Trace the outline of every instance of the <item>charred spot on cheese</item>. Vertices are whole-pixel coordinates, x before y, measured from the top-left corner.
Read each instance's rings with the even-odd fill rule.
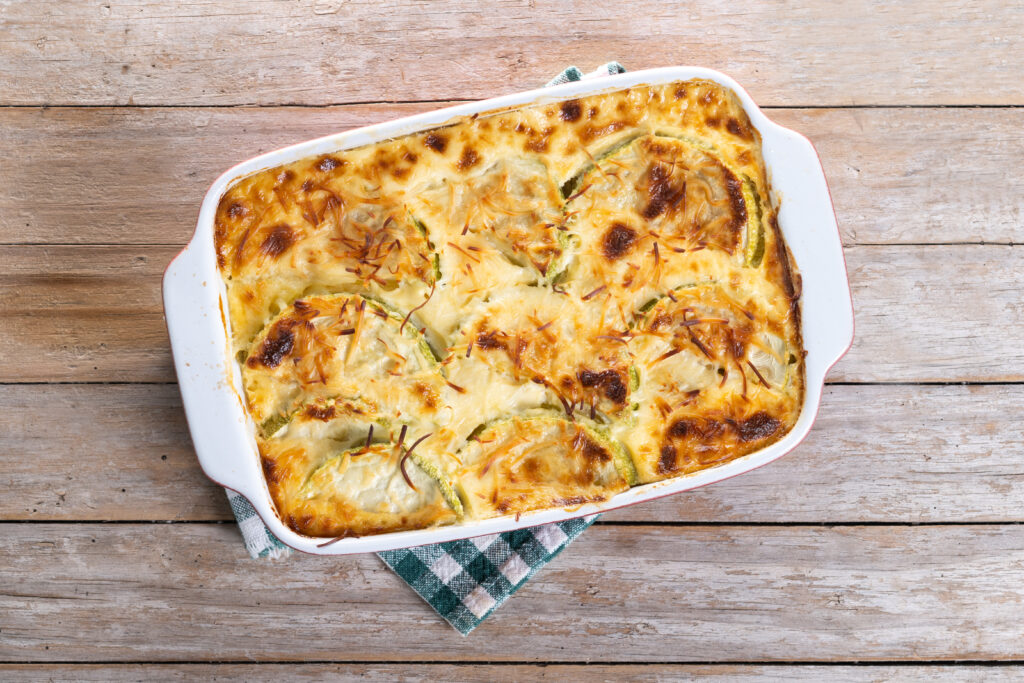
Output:
[[[608,450],[597,443],[584,432],[581,430],[574,439],[573,444],[573,448],[578,448],[584,458],[599,464],[610,462],[612,460],[612,456]]]
[[[745,123],[741,123],[737,118],[730,117],[727,122],[726,127],[729,132],[737,137],[748,140],[752,138],[749,129]]]
[[[227,292],[225,316],[269,490],[282,520],[297,531],[339,543],[350,537],[607,501],[629,486],[685,475],[765,448],[791,430],[799,415],[804,387],[799,301],[801,285],[778,225],[758,134],[736,95],[714,82],[697,80],[633,88],[460,118],[437,128],[346,150],[329,151],[241,178],[225,191],[215,214],[213,240]]]
[[[658,162],[651,166],[648,172],[648,181],[647,188],[648,202],[641,212],[643,217],[650,220],[666,212],[669,207],[673,207],[685,197],[685,180],[681,186],[671,183],[670,173],[665,164]]]
[[[295,336],[293,330],[298,321],[291,319],[285,319],[273,325],[267,335],[258,347],[256,353],[248,358],[246,362],[249,368],[254,368],[258,365],[262,365],[268,368],[275,368],[282,362],[283,358],[290,354],[294,347]]]
[[[329,172],[344,165],[344,162],[330,155],[325,155],[317,162],[316,167],[320,172]]]
[[[476,150],[470,147],[465,147],[462,152],[460,157],[456,163],[456,167],[461,171],[464,171],[478,164],[480,160],[480,156]]]
[[[624,403],[627,396],[627,388],[619,373],[613,370],[606,370],[599,372],[584,369],[578,373],[578,377],[581,385],[586,388],[599,388],[608,399],[618,404]]]
[[[323,420],[329,420],[335,416],[336,412],[334,405],[330,404],[326,405],[311,404],[305,408],[305,415],[314,419]]]
[[[676,439],[685,439],[691,437],[701,438],[707,434],[713,434],[721,430],[721,423],[716,420],[708,419],[685,418],[675,420],[671,425],[669,429],[669,435]]]
[[[614,222],[606,232],[602,241],[602,251],[606,258],[610,260],[616,260],[627,254],[632,248],[637,240],[637,231],[620,222]]]
[[[424,382],[416,382],[412,384],[413,393],[421,400],[423,408],[429,412],[433,412],[439,407],[439,397],[437,389]]]
[[[764,412],[759,412],[740,422],[737,429],[738,433],[740,439],[745,442],[761,440],[770,437],[778,430],[781,425],[780,421]]]
[[[438,153],[443,153],[447,146],[447,138],[441,134],[432,132],[427,134],[423,139],[423,144]]]
[[[296,236],[291,227],[286,224],[279,224],[271,229],[269,233],[260,246],[260,252],[272,258],[278,257],[290,248],[296,240]]]
[[[699,452],[706,453],[709,449],[713,449],[726,433],[726,423],[715,418],[703,417],[691,417],[676,420],[669,428],[667,436],[676,450],[681,448],[686,454],[691,455],[697,451],[696,445],[699,444],[704,447]]]
[[[561,103],[559,116],[563,121],[572,122],[578,121],[582,115],[582,111],[580,103],[578,100],[569,100]]]
[[[658,462],[658,471],[662,474],[670,474],[678,471],[677,460],[677,452],[674,446],[670,444],[664,444],[660,450],[660,456]]]
[[[475,340],[476,346],[484,350],[500,349],[504,350],[507,349],[507,345],[497,337],[501,332],[494,330],[478,333]]]
[[[271,484],[280,482],[283,477],[283,473],[274,459],[265,457],[261,457],[260,460],[264,475],[268,482],[273,483]]]
[[[782,423],[764,411],[760,411],[748,417],[736,419],[727,416],[722,419],[700,416],[693,416],[675,419],[666,432],[666,439],[661,448],[657,469],[660,474],[668,474],[684,467],[677,461],[680,453],[693,464],[698,466],[706,462],[715,462],[723,458],[748,452],[751,443],[761,441],[775,435]]]

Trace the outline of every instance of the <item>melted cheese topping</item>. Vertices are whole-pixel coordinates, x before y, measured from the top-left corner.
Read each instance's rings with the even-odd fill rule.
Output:
[[[218,207],[215,236],[219,267],[227,284],[231,333],[270,488],[281,518],[298,532],[324,536],[377,533],[605,500],[627,487],[692,472],[758,450],[782,437],[797,420],[803,393],[803,357],[799,329],[799,281],[778,228],[756,132],[734,94],[711,82],[697,80],[616,92],[470,117],[437,129],[270,169],[240,180],[226,192]]]

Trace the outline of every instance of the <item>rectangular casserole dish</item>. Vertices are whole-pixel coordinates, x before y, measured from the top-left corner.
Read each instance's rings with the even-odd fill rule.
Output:
[[[164,278],[165,314],[185,410],[200,464],[211,479],[246,496],[275,536],[296,549],[317,554],[341,554],[377,551],[506,531],[591,514],[652,499],[726,479],[766,464],[794,448],[809,432],[820,402],[825,373],[849,349],[853,335],[852,304],[837,226],[821,165],[809,140],[769,121],[740,86],[723,74],[695,67],[670,67],[605,77],[471,103],[329,136],[261,155],[227,170],[210,188],[201,207],[196,231],[186,248],[169,265]],[[215,213],[221,196],[236,180],[266,168],[430,129],[463,116],[613,91],[641,84],[653,85],[696,78],[712,80],[735,92],[755,128],[761,133],[764,159],[779,212],[780,227],[803,280],[802,333],[806,354],[804,400],[796,425],[782,439],[755,453],[688,475],[631,488],[608,501],[566,509],[552,509],[443,527],[346,538],[321,548],[324,539],[304,536],[287,527],[278,517],[265,480],[254,436],[256,427],[246,411],[238,365],[233,359],[227,335],[225,288],[217,268],[213,234]]]

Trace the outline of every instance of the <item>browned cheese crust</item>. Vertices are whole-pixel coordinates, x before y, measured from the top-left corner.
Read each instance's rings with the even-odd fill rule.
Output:
[[[215,228],[216,255],[225,282],[231,343],[242,368],[246,397],[273,499],[284,522],[301,533],[322,537],[379,533],[607,500],[630,486],[685,475],[760,450],[783,437],[796,422],[804,396],[804,366],[799,317],[800,280],[782,238],[761,152],[760,138],[734,94],[712,82],[698,80],[625,90],[465,118],[429,131],[268,169],[235,182],[219,202]]]

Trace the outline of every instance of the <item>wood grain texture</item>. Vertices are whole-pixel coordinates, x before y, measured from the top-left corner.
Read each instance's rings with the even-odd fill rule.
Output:
[[[722,680],[734,682],[772,680],[819,682],[826,680],[837,680],[852,683],[911,683],[920,681],[989,682],[1019,681],[1024,672],[1023,666],[933,665],[887,666],[881,665],[672,665],[660,664],[608,665],[440,664],[419,663],[408,664],[130,664],[110,665],[12,664],[0,665],[0,677],[9,683],[45,680],[55,683],[116,683],[159,679],[166,682],[203,680],[220,682],[265,680],[282,681],[362,681],[366,683],[435,683],[439,681],[457,681],[465,683],[501,683],[521,681],[548,681],[562,683],[612,683]]]
[[[859,246],[846,249],[857,319],[857,336],[851,353],[831,372],[830,379],[844,382],[1024,381],[1024,348],[1010,331],[1024,328],[1024,246],[961,246]],[[162,270],[178,251],[176,246],[0,246],[0,341],[0,382],[108,381],[159,382],[174,381],[159,290]]]
[[[830,373],[832,381],[906,382],[981,381],[1024,381],[1024,348],[1014,330],[1024,329],[1024,247],[1001,246],[858,247],[845,249],[849,276],[855,305],[856,337],[852,350]]]
[[[174,248],[93,247],[0,247],[0,316],[5,322],[0,328],[0,381],[37,382],[62,381],[170,381],[174,378],[160,292],[162,272],[178,250]]]
[[[191,235],[200,202],[211,182],[231,165],[272,149],[309,139],[441,107],[448,103],[359,105],[324,108],[116,108],[0,109],[0,157],[20,160],[0,167],[0,243],[184,244]],[[808,136],[817,146],[830,184],[844,243],[1024,242],[1024,175],[1005,172],[1024,157],[1024,109],[787,109],[768,112],[773,119]]]
[[[1024,101],[1021,49],[1024,13],[1019,5],[991,0],[969,3],[956,0],[906,4],[790,3],[779,0],[740,7],[703,0],[680,7],[650,1],[565,3],[549,0],[517,0],[481,5],[468,0],[440,3],[393,0],[370,2],[260,0],[248,3],[243,16],[229,7],[195,0],[169,5],[151,0],[111,3],[80,0],[45,5],[23,0],[4,3],[1,17],[0,104],[312,104],[480,97],[534,87],[572,62],[589,70],[610,59],[624,60],[630,69],[676,64],[698,64],[723,70],[748,86],[756,99],[766,104],[1018,104]]]
[[[1024,442],[1024,386],[835,386],[827,388],[814,431],[797,450],[767,467],[718,484],[605,514],[604,522],[897,522],[910,523],[1024,521],[1024,470],[1018,450],[1005,445]],[[7,454],[0,480],[6,494],[0,498],[0,520],[164,520],[227,521],[233,519],[222,491],[203,476],[191,446],[176,386],[88,385],[76,386],[0,385],[0,434]]]
[[[12,524],[0,536],[0,615],[0,658],[4,661],[326,661],[341,661],[696,662],[1017,659],[1024,657],[1024,594],[1019,581],[1024,561],[1024,526],[914,527],[593,527],[466,639],[420,604],[410,589],[371,554],[341,558],[302,556],[279,562],[250,562],[233,525],[89,525]]]
[[[202,195],[222,170],[257,153],[343,129],[536,86],[571,62],[587,69],[616,58],[632,69],[683,63],[707,65],[735,76],[776,121],[808,135],[821,153],[845,243],[858,316],[856,347],[830,376],[838,382],[1024,382],[1023,246],[947,246],[959,243],[1024,244],[1024,135],[1024,6],[997,0],[858,4],[798,2],[676,4],[531,0],[421,2],[417,0],[257,0],[247,3],[75,0],[59,3],[0,0],[0,246],[0,267],[0,663],[0,680],[681,680],[1017,680],[1024,676],[1024,467],[1024,385],[834,384],[827,387],[819,421],[806,444],[769,467],[715,486],[608,514],[467,639],[459,637],[373,556],[250,562],[234,524],[232,519],[221,491],[201,475],[189,439],[168,353],[159,288],[161,270],[190,236]]]

